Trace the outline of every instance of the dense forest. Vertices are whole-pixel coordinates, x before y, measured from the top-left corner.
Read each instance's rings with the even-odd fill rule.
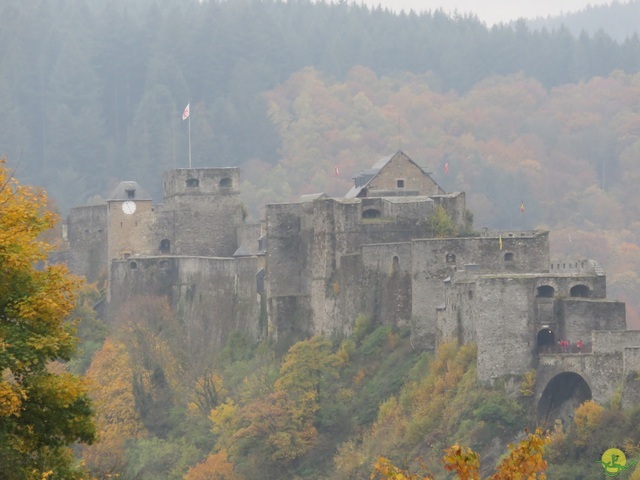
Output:
[[[609,36],[614,40],[621,42],[638,34],[638,26],[640,19],[640,2],[633,0],[618,1],[614,0],[610,3],[598,5],[589,5],[581,11],[565,13],[561,15],[552,17],[529,19],[525,21],[531,29],[537,30],[542,29],[556,29],[563,26],[567,28],[576,36],[580,36],[583,32],[592,35],[601,32]]]
[[[450,18],[442,12],[400,14],[339,2],[248,0],[228,2],[185,0],[92,1],[32,0],[1,6],[0,107],[4,113],[0,139],[1,151],[21,170],[24,182],[46,186],[63,210],[109,192],[115,181],[133,177],[158,197],[158,171],[187,164],[187,129],[180,116],[188,101],[192,104],[193,166],[244,165],[251,160],[278,166],[289,153],[263,96],[308,66],[341,83],[355,65],[365,67],[379,77],[402,83],[406,74],[422,76],[419,83],[439,93],[464,95],[486,78],[519,74],[538,82],[546,90],[611,74],[615,70],[632,74],[640,69],[640,40],[634,36],[618,44],[605,35],[575,37],[566,29],[529,31],[524,22],[489,29],[472,16]],[[384,143],[366,144],[375,151],[374,156],[357,164],[362,169],[397,145],[398,118],[407,112],[388,112],[380,119]],[[439,159],[425,157],[421,161],[433,166]],[[428,137],[421,144],[428,148]]]
[[[610,296],[627,302],[630,325],[640,326],[637,297],[640,263],[636,153],[640,147],[639,97],[640,39],[633,35],[618,43],[603,32],[573,36],[567,28],[529,30],[525,22],[488,28],[473,16],[449,17],[442,12],[392,14],[388,11],[347,4],[247,0],[227,2],[116,0],[98,2],[29,0],[0,6],[0,63],[1,153],[7,156],[23,182],[45,186],[63,213],[70,207],[103,199],[121,179],[135,179],[160,202],[161,170],[188,166],[188,125],[181,118],[185,105],[190,102],[193,167],[241,165],[243,173],[243,198],[254,219],[262,218],[265,203],[294,200],[301,194],[321,191],[341,196],[349,189],[352,176],[400,147],[433,174],[447,191],[467,191],[469,208],[474,212],[476,228],[551,228],[553,254],[586,255],[602,263],[609,276]],[[637,3],[610,6],[612,10],[633,13]],[[337,164],[341,177],[332,175]],[[518,210],[524,201],[525,216]]]
[[[488,28],[473,16],[448,16],[440,11],[400,14],[339,2],[235,0],[229,2],[185,0],[27,0],[0,5],[0,150],[23,183],[45,186],[62,214],[75,205],[102,200],[119,181],[135,179],[160,202],[161,170],[188,165],[188,127],[181,114],[189,102],[193,167],[240,165],[243,199],[253,219],[261,219],[265,203],[294,200],[301,194],[323,191],[338,197],[351,187],[351,177],[399,148],[430,172],[446,191],[464,191],[477,229],[549,228],[553,254],[591,257],[606,267],[609,297],[626,301],[629,327],[640,328],[640,200],[638,191],[640,143],[640,39],[631,33],[616,39],[603,31],[576,33],[563,25],[533,26],[524,21]],[[421,459],[442,475],[438,454],[454,440],[481,449],[489,464],[494,463],[530,413],[531,393],[523,389],[515,398],[475,385],[474,348],[445,345],[437,355],[414,351],[407,332],[373,324],[361,317],[351,338],[310,338],[278,354],[266,343],[256,347],[238,331],[223,350],[198,359],[184,349],[182,327],[162,301],[149,298],[123,307],[116,323],[108,330],[91,309],[100,294],[88,286],[76,312],[82,354],[70,362],[71,370],[88,376],[96,408],[99,443],[77,450],[97,478],[168,479],[245,478],[369,478],[376,455],[382,452],[403,467],[415,467]],[[555,426],[549,478],[565,478],[574,471],[597,457],[588,439],[614,443],[625,437],[625,450],[640,455],[639,411],[622,411],[616,401],[604,408],[587,403],[576,416],[575,425]],[[610,11],[631,18],[638,4],[611,5]]]

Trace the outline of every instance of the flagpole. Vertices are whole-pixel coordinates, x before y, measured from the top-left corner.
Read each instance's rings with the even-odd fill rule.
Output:
[[[188,126],[189,146],[189,169],[193,168],[192,167],[191,148],[191,137],[190,120],[190,116],[189,114],[188,121]]]

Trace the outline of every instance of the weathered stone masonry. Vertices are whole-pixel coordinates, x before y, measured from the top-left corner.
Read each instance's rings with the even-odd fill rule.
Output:
[[[467,217],[464,192],[445,193],[424,169],[400,151],[355,177],[354,187],[340,200],[321,194],[304,196],[298,203],[268,205],[263,224],[245,224],[239,196],[239,168],[178,169],[164,173],[163,204],[156,206],[136,182],[122,182],[103,205],[73,208],[67,220],[69,248],[66,258],[72,270],[94,280],[109,271],[109,310],[111,317],[119,305],[139,295],[165,296],[188,328],[190,348],[197,350],[221,348],[230,332],[240,329],[257,340],[267,335],[285,344],[315,333],[344,335],[352,332],[356,317],[364,314],[377,323],[411,328],[413,345],[429,349],[448,339],[478,343],[478,380],[490,384],[504,377],[516,383],[529,370],[538,369],[537,393],[542,417],[583,397],[605,400],[622,384],[625,403],[640,400],[640,387],[634,372],[640,371],[640,332],[626,332],[624,304],[606,300],[606,276],[594,261],[583,259],[551,259],[547,231],[496,231],[463,238],[430,238],[429,221],[437,206],[443,207],[455,226],[464,230]],[[556,341],[564,338],[585,343],[581,352],[557,352]],[[572,391],[557,386],[576,385]]]

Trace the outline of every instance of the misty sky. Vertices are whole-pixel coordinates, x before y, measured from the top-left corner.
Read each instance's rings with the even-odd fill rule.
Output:
[[[483,21],[490,25],[522,17],[529,18],[534,18],[538,16],[556,15],[580,10],[589,5],[606,4],[611,3],[610,0],[352,0],[356,3],[364,3],[370,6],[381,5],[396,11],[413,9],[419,12],[441,8],[449,13],[457,9],[461,13],[473,12]]]

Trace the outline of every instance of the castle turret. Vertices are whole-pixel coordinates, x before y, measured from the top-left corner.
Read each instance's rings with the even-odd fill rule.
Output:
[[[243,211],[239,196],[239,167],[222,168],[176,169],[165,172],[163,185],[164,199],[163,214],[173,218],[173,227],[171,247],[171,253],[177,255],[231,257],[238,248],[236,228],[243,223]]]
[[[152,200],[149,194],[141,188],[136,181],[122,181],[107,199],[108,247],[108,260],[117,259],[140,253],[147,253],[150,248],[149,242],[148,227],[151,220]]]

